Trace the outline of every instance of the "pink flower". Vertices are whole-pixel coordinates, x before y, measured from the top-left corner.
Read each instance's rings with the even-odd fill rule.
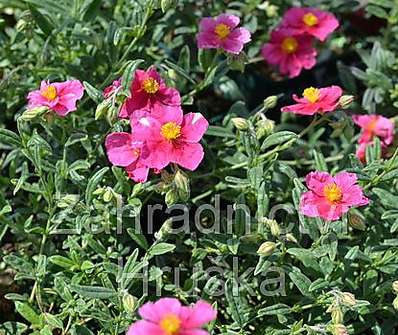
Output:
[[[84,93],[84,88],[80,81],[76,80],[71,80],[71,81],[48,83],[50,82],[42,81],[39,90],[32,91],[28,95],[28,108],[47,107],[60,116],[66,116],[67,114],[76,110],[76,102],[81,99]]]
[[[167,87],[155,69],[152,67],[146,71],[140,70],[136,70],[134,79],[130,88],[131,96],[126,100],[121,109],[119,117],[124,118],[130,117],[135,110],[145,109],[161,113],[163,108],[172,106],[175,107],[181,105],[181,100],[179,92],[175,88]]]
[[[210,304],[204,301],[198,301],[195,305],[189,306],[182,306],[180,302],[174,298],[162,298],[153,303],[149,302],[145,304],[139,309],[139,313],[143,320],[140,320],[131,325],[126,335],[208,335],[210,334],[201,328],[207,324],[216,319],[217,313]]]
[[[301,35],[295,36],[282,29],[278,29],[271,32],[271,38],[269,42],[263,46],[261,51],[264,58],[270,65],[278,65],[280,73],[289,75],[290,78],[296,77],[301,73],[302,69],[311,69],[316,63],[317,52],[312,46],[313,39],[311,36],[305,35]]]
[[[298,103],[296,104],[284,107],[280,110],[283,112],[289,112],[302,115],[313,115],[317,113],[322,113],[334,111],[339,105],[339,100],[343,92],[341,88],[337,86],[330,86],[332,87],[321,88],[319,89],[311,87],[304,90],[302,99],[295,95],[293,95],[293,99]]]
[[[202,146],[198,143],[208,128],[208,121],[199,113],[189,113],[184,116],[180,107],[176,108],[166,108],[160,113],[147,113],[143,117],[141,111],[133,115],[131,121],[134,137],[139,141],[144,142],[147,149],[148,155],[144,160],[147,166],[160,170],[167,166],[170,163],[175,163],[189,170],[195,170],[203,159],[204,154]]]
[[[325,172],[314,171],[309,173],[306,177],[306,183],[309,190],[302,194],[300,201],[300,210],[302,214],[311,217],[320,217],[328,221],[337,220],[353,206],[362,206],[368,204],[369,200],[364,196],[361,187],[357,183],[357,178],[355,174],[346,172],[340,172],[334,177]]]
[[[147,180],[149,169],[143,162],[143,158],[146,154],[142,142],[136,142],[132,134],[124,132],[115,132],[110,134],[106,138],[105,145],[107,152],[108,158],[113,165],[117,166],[124,167],[130,178],[137,182],[144,182]]]
[[[394,124],[389,119],[379,115],[354,115],[352,118],[355,124],[362,128],[361,135],[359,141],[360,144],[364,143],[368,143],[372,142],[375,136],[379,137],[383,145],[388,146],[393,142],[394,136]]]
[[[292,7],[283,15],[281,27],[286,30],[289,34],[296,35],[308,34],[317,38],[321,41],[324,41],[328,36],[330,34],[338,28],[339,23],[335,16],[332,13],[319,10],[315,8],[304,8]]]
[[[116,92],[120,89],[121,85],[121,79],[120,79],[113,81],[111,85],[105,88],[103,92],[103,97],[106,99],[113,95]]]
[[[251,39],[251,33],[245,28],[237,28],[240,22],[239,17],[233,15],[223,14],[214,18],[210,17],[202,18],[200,22],[200,30],[197,39],[198,48],[203,49],[222,49],[229,53],[238,54],[242,51],[244,44],[248,43]]]

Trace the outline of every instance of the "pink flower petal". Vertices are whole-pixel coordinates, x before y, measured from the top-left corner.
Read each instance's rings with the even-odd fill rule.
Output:
[[[184,141],[191,142],[199,142],[207,130],[209,125],[208,121],[204,118],[202,114],[198,113],[187,113],[184,117],[182,124],[182,128],[181,130]]]

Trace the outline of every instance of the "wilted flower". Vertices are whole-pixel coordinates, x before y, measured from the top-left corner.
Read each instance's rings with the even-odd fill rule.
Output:
[[[337,220],[353,206],[362,206],[368,204],[369,200],[364,196],[361,187],[357,185],[357,178],[354,173],[340,172],[334,177],[325,172],[314,171],[309,173],[306,177],[306,183],[309,191],[302,194],[300,201],[300,211],[305,215],[311,217],[320,217],[328,221]]]
[[[336,324],[335,326],[334,324],[333,335],[348,335],[348,332],[346,327],[342,324]]]
[[[40,107],[46,107],[53,111],[60,116],[65,116],[71,112],[75,111],[77,109],[76,102],[81,99],[84,93],[84,88],[80,81],[76,80],[69,80],[71,81],[49,83],[48,81],[42,81],[41,84],[40,89],[33,91],[28,94],[28,105],[29,109]]]
[[[126,335],[208,335],[208,332],[202,329],[206,324],[216,319],[217,313],[210,304],[204,301],[198,301],[195,305],[189,306],[182,306],[180,302],[174,298],[162,298],[153,303],[149,302],[145,304],[139,309],[139,313],[143,320],[140,320],[131,325]]]
[[[349,292],[342,292],[341,295],[341,301],[344,305],[349,306],[355,306],[357,303],[357,299],[356,301],[355,295]]]
[[[297,76],[301,73],[302,69],[311,69],[316,63],[317,52],[313,47],[313,37],[306,35],[293,35],[282,29],[278,29],[271,32],[271,37],[269,42],[263,46],[261,52],[263,57],[269,64],[279,66],[279,70],[281,74],[287,75],[292,78]]]
[[[334,31],[339,27],[339,23],[335,16],[332,13],[320,10],[316,8],[304,8],[294,7],[287,10],[282,19],[281,27],[293,35],[307,34],[315,37],[322,41],[323,41]]]
[[[338,86],[333,86],[329,87],[323,88],[318,89],[313,87],[308,88],[304,90],[302,99],[295,95],[293,95],[293,99],[298,103],[296,104],[284,107],[280,110],[283,112],[289,112],[302,115],[313,115],[317,113],[322,113],[329,112],[333,111],[337,109],[339,105],[339,100],[342,94],[342,89]]]
[[[208,17],[203,18],[200,22],[200,30],[197,38],[198,48],[203,49],[222,49],[229,53],[238,54],[242,51],[244,44],[248,43],[251,39],[251,33],[245,28],[237,28],[240,22],[239,17],[233,15],[223,14],[214,18]]]
[[[136,110],[145,109],[153,113],[162,114],[164,108],[171,107],[179,107],[181,104],[181,100],[179,92],[175,88],[167,87],[156,70],[152,67],[146,71],[140,70],[135,70],[135,76],[130,88],[131,97],[127,98],[120,111],[119,117],[124,118],[129,118]]]

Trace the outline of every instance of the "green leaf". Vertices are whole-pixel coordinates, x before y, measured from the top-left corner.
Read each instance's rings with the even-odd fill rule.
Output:
[[[258,317],[266,315],[279,315],[279,314],[283,315],[291,313],[291,308],[287,305],[283,304],[279,303],[281,304],[277,304],[260,309],[257,311],[257,315]]]
[[[19,301],[15,301],[15,308],[16,310],[22,317],[28,321],[33,325],[39,326],[43,323],[40,317],[33,309],[28,303],[24,303]]]
[[[89,83],[85,81],[83,81],[83,83],[86,92],[91,99],[98,104],[99,103],[103,100],[103,96],[102,92],[93,86]]]
[[[58,255],[54,255],[49,258],[49,261],[54,264],[64,268],[67,269],[68,269],[72,268],[75,264],[71,259]]]
[[[28,328],[29,327],[24,324],[19,322],[9,321],[0,325],[0,334],[5,335],[20,335],[25,332]]]
[[[287,250],[287,253],[294,256],[303,263],[305,267],[311,268],[317,272],[321,272],[321,270],[315,256],[312,251],[306,249],[298,248],[291,248]]]
[[[144,235],[140,233],[137,233],[134,228],[129,228],[128,227],[127,232],[134,241],[142,248],[146,250],[149,248],[148,243]]]
[[[172,251],[174,250],[176,246],[172,244],[161,242],[163,243],[158,243],[150,247],[149,251],[148,249],[148,254],[151,256],[161,255]]]
[[[81,16],[83,21],[85,22],[90,21],[95,18],[101,5],[102,1],[100,0],[86,0],[83,4],[81,8]]]
[[[387,191],[383,189],[377,188],[373,188],[373,192],[378,196],[381,202],[384,206],[389,207],[396,209],[398,209],[398,196],[394,195]]]
[[[297,139],[298,137],[295,133],[288,131],[280,131],[282,132],[277,132],[272,134],[266,138],[261,146],[261,151],[263,151],[268,148],[272,146],[282,144],[294,139]]]
[[[85,199],[87,203],[91,203],[91,202],[93,198],[93,193],[98,185],[101,181],[104,175],[108,172],[109,168],[108,167],[104,167],[98,171],[91,177],[90,178],[87,184],[87,186],[85,194]]]
[[[125,64],[121,82],[121,85],[125,91],[128,91],[132,82],[134,78],[135,71],[136,71],[140,64],[144,62],[144,60],[140,59],[135,60],[129,61]]]
[[[293,267],[293,271],[288,274],[290,278],[302,294],[309,297],[313,297],[309,290],[311,283],[312,283],[310,279],[302,273],[300,269]]]
[[[95,286],[91,286],[73,285],[73,284],[69,286],[71,290],[75,292],[79,295],[83,297],[95,299],[108,299],[116,296],[116,292],[112,289],[104,287]]]
[[[29,4],[28,6],[33,18],[38,26],[46,36],[49,36],[55,29],[52,23],[32,5]]]
[[[207,131],[205,135],[219,137],[232,138],[236,138],[236,136],[231,130],[224,127],[214,126],[209,126]]]
[[[21,140],[19,136],[15,133],[7,129],[0,129],[0,143],[6,144],[11,146],[14,147],[19,147],[21,144]]]

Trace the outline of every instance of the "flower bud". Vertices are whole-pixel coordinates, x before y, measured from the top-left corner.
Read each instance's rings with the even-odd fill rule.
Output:
[[[25,121],[31,120],[37,117],[38,116],[42,115],[48,111],[48,108],[46,107],[35,107],[37,108],[28,109],[18,118]]]
[[[339,104],[342,109],[348,109],[353,101],[354,101],[354,96],[350,95],[344,95],[340,97]]]
[[[256,124],[256,134],[258,139],[260,139],[263,137],[270,135],[273,131],[275,126],[275,122],[273,120],[265,119],[260,119]]]
[[[98,104],[95,113],[95,120],[99,120],[100,119],[106,115],[108,111],[111,106],[111,102],[109,100],[105,100]]]
[[[271,109],[275,107],[278,101],[278,96],[273,95],[275,96],[270,96],[265,99],[263,103],[263,104],[266,109]]]
[[[260,245],[260,246],[257,251],[257,255],[258,254],[261,256],[271,256],[274,251],[276,247],[276,244],[273,242],[267,241]]]
[[[331,311],[331,316],[333,324],[340,324],[342,323],[344,319],[344,315],[342,311],[339,307],[335,306]]]
[[[135,310],[137,306],[137,298],[128,293],[127,293],[123,296],[122,300],[124,309],[129,313],[133,313]]]
[[[172,189],[168,191],[167,192],[165,196],[165,201],[168,207],[178,202],[179,198],[178,191],[173,189]]]
[[[105,192],[104,192],[102,196],[103,196],[103,200],[106,202],[110,202],[112,200],[113,196],[113,193],[111,188],[107,187]]]
[[[398,280],[397,280],[393,282],[392,287],[393,290],[395,294],[398,294]]]
[[[188,193],[189,191],[189,179],[185,173],[178,169],[174,176],[174,182],[177,188],[182,191]]]
[[[398,296],[394,299],[393,304],[393,306],[396,311],[398,311]]]
[[[342,324],[337,324],[334,326],[333,335],[348,335],[348,332],[346,327]]]
[[[297,244],[298,242],[296,238],[292,234],[288,233],[287,235],[286,233],[286,240],[290,242],[296,243]]]
[[[245,131],[249,128],[249,124],[247,120],[243,118],[239,117],[235,117],[237,118],[232,118],[231,120],[233,124],[237,129],[241,131]]]
[[[270,229],[272,235],[276,237],[280,237],[279,236],[281,232],[280,227],[276,220],[266,219],[265,218],[264,222]]]
[[[348,222],[351,227],[358,230],[365,231],[366,229],[366,225],[363,219],[359,215],[349,212],[348,217]]]
[[[344,305],[349,306],[355,306],[357,302],[355,297],[354,294],[353,294],[349,292],[342,292],[341,296],[341,300]]]

